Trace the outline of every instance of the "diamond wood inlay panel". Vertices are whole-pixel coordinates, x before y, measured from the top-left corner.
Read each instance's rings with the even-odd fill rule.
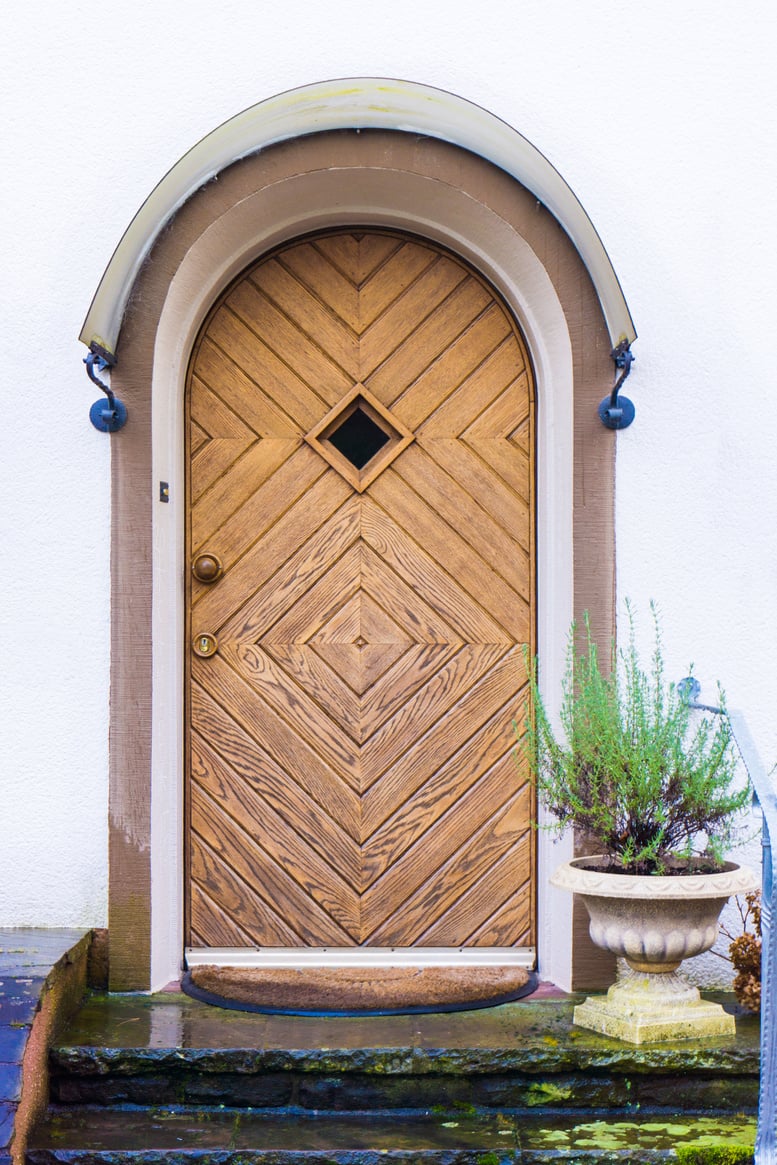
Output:
[[[534,941],[534,849],[531,787],[513,758],[512,719],[521,719],[526,692],[522,647],[535,648],[533,385],[524,344],[503,304],[466,266],[428,243],[386,232],[344,231],[290,245],[246,272],[213,312],[194,350],[188,383],[188,553],[218,555],[225,574],[207,586],[190,577],[188,642],[206,632],[218,638],[217,655],[187,660],[188,941],[194,946],[529,945]],[[359,409],[356,454],[329,439]]]

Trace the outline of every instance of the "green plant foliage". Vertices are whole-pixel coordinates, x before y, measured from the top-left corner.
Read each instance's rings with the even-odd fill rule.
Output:
[[[718,864],[731,841],[736,815],[748,803],[749,788],[734,788],[736,764],[728,719],[724,716],[702,716],[690,708],[686,697],[666,681],[660,628],[655,606],[650,604],[655,628],[655,645],[648,670],[641,666],[636,646],[633,612],[628,603],[629,645],[613,654],[606,671],[601,668],[587,613],[581,630],[574,624],[570,632],[560,718],[564,736],[562,743],[556,738],[539,691],[536,660],[529,669],[533,711],[522,741],[539,797],[561,828],[574,826],[624,873],[664,873],[670,857],[690,858],[701,837],[706,869]],[[719,692],[720,706],[725,707],[723,692]]]
[[[677,1146],[675,1151],[679,1162],[683,1165],[752,1165],[754,1150],[754,1146],[733,1146],[689,1147]]]

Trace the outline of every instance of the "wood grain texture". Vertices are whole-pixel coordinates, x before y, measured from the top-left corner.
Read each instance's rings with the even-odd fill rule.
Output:
[[[191,939],[202,945],[523,945],[534,941],[532,800],[526,776],[512,758],[512,722],[526,697],[522,644],[534,645],[533,391],[528,356],[512,320],[491,290],[461,263],[432,245],[386,232],[343,232],[291,245],[255,266],[229,290],[199,339],[189,373],[189,551],[216,553],[227,569],[213,586],[189,582],[189,639],[206,632],[218,635],[218,655],[192,661],[188,702],[190,841],[188,888]],[[413,437],[359,492],[336,452],[318,453],[311,435],[323,441],[359,391],[376,404],[370,416]]]

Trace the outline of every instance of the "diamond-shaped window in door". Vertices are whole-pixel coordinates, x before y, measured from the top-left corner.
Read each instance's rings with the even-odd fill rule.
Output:
[[[305,437],[306,441],[360,493],[414,440],[413,433],[396,418],[362,384],[357,384]]]
[[[390,439],[389,435],[379,426],[361,406],[357,405],[356,409],[347,416],[332,432],[327,439],[356,469],[361,470]]]

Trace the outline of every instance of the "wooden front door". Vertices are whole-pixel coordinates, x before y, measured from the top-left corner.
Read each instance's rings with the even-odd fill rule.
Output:
[[[431,244],[387,232],[342,232],[297,242],[258,263],[237,281],[209,317],[194,349],[188,381],[188,557],[212,582],[189,577],[187,939],[192,946],[524,946],[534,944],[533,838],[531,792],[513,757],[512,719],[522,719],[526,678],[521,645],[534,649],[533,384],[524,343],[502,302],[468,267]]]

